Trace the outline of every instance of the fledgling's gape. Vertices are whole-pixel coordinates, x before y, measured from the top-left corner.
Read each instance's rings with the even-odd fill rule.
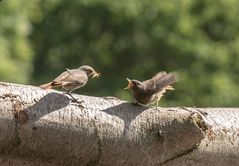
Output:
[[[128,86],[124,89],[131,89],[133,93],[133,95],[137,102],[145,105],[150,104],[157,102],[157,104],[156,108],[158,108],[158,103],[161,98],[166,91],[167,90],[174,90],[174,89],[171,85],[177,81],[176,76],[174,73],[170,73],[168,74],[164,71],[157,73],[155,76],[148,80],[141,82],[137,80],[131,80],[127,78],[128,82]]]
[[[61,87],[62,89],[66,90],[66,94],[70,95],[73,99],[74,101],[78,101],[71,95],[71,92],[79,88],[83,87],[87,83],[89,78],[93,78],[101,76],[100,75],[100,73],[96,72],[92,67],[85,65],[82,66],[76,69],[66,69],[66,71],[62,73],[56,78],[52,81],[48,83],[41,85],[40,84],[40,88],[45,89],[49,89],[57,87]]]

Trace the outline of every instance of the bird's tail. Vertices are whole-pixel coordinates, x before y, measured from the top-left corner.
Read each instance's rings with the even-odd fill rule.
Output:
[[[48,82],[50,83],[43,84],[39,86],[41,88],[47,90],[48,89],[52,89],[53,87],[52,82]]]

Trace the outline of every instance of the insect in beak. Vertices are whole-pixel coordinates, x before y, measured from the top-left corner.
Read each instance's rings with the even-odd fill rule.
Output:
[[[99,78],[101,75],[101,73],[94,71],[92,78]]]

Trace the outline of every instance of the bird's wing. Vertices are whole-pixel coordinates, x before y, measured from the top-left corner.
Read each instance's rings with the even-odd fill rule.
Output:
[[[62,80],[60,81],[64,82],[64,84],[72,85],[76,85],[80,87],[85,85],[87,83],[88,79],[87,74],[83,71],[81,71],[77,69],[75,70],[70,70],[68,75]]]
[[[142,82],[142,87],[141,92],[145,97],[148,96],[153,95],[151,94],[155,93],[156,87],[155,82],[151,79],[147,80]]]
[[[175,76],[171,73],[168,74],[164,71],[158,73],[150,79],[143,82],[144,91],[146,91],[148,95],[151,95],[160,91],[164,89],[164,88],[167,89],[172,90],[173,88],[174,87],[170,86],[172,84],[177,81],[176,80]]]
[[[164,77],[167,73],[164,71],[160,72],[159,72],[150,79],[146,80],[142,82],[143,84],[144,89],[147,91],[152,91],[156,89],[156,81],[159,80],[160,80],[160,78]]]
[[[170,73],[168,74],[167,74],[161,77],[160,78],[155,80],[156,90],[159,91],[163,89],[173,90],[174,88],[170,85],[176,82],[177,80],[177,79],[174,73]]]
[[[161,80],[159,79],[163,77],[168,74],[164,71],[160,72],[159,72],[150,79],[143,81],[143,83],[146,87],[151,88],[156,88],[155,85],[156,81],[159,80]]]
[[[159,72],[154,76],[152,78],[153,80],[157,80],[166,75],[168,74],[164,71],[160,72]]]
[[[71,71],[66,70],[68,71],[66,71],[62,73],[51,82],[55,85],[57,85],[60,84],[58,85],[62,84],[62,80],[63,82],[68,76],[69,78],[70,72]]]

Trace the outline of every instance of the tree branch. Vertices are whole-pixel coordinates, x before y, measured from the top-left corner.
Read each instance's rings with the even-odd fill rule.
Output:
[[[82,106],[76,103],[72,103],[68,97],[60,92],[53,90],[44,91],[37,87],[5,83],[0,83],[0,161],[7,166],[10,162],[18,165],[23,162],[27,165],[110,165],[150,165],[185,165],[185,163],[196,165],[204,165],[208,163],[212,165],[233,165],[233,163],[239,162],[238,149],[238,135],[239,109],[227,109],[217,108],[200,110],[208,113],[208,115],[201,115],[200,111],[194,108],[161,108],[158,110],[141,106],[136,106],[113,97],[93,97],[73,94],[78,99],[83,101]]]

